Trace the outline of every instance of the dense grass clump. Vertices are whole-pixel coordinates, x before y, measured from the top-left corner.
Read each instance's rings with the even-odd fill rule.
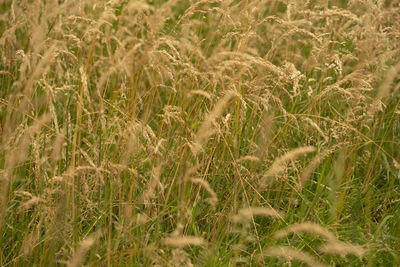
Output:
[[[399,153],[400,79],[400,6],[398,1],[346,0],[317,1],[211,0],[83,0],[47,1],[4,0],[0,5],[0,266],[284,266],[394,266],[400,264],[400,157]]]

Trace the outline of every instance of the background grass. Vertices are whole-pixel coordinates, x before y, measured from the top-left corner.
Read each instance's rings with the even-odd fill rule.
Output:
[[[329,266],[395,266],[400,265],[399,134],[400,7],[398,1],[231,1],[177,1],[5,1],[0,3],[0,115],[2,128],[0,151],[0,266],[7,266],[244,266],[293,266],[325,264]],[[286,235],[277,236],[278,231],[287,229]],[[336,238],[327,238],[326,230]],[[336,245],[324,249],[323,244]]]

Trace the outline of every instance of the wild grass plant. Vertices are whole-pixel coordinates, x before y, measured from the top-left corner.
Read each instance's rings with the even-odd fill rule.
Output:
[[[399,159],[400,3],[394,0],[269,1],[259,0],[36,0],[3,0],[0,4],[0,134],[0,266],[336,266],[400,266],[400,168]]]

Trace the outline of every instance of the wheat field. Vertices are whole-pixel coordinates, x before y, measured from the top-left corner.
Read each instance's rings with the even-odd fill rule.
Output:
[[[331,0],[327,1],[281,0],[0,0],[0,266],[396,266],[400,265],[400,3],[396,0]]]

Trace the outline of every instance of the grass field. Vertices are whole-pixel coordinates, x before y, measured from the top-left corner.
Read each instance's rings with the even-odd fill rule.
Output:
[[[400,2],[395,0],[272,1],[268,0],[1,0],[0,9],[0,266],[345,266],[400,266]]]

